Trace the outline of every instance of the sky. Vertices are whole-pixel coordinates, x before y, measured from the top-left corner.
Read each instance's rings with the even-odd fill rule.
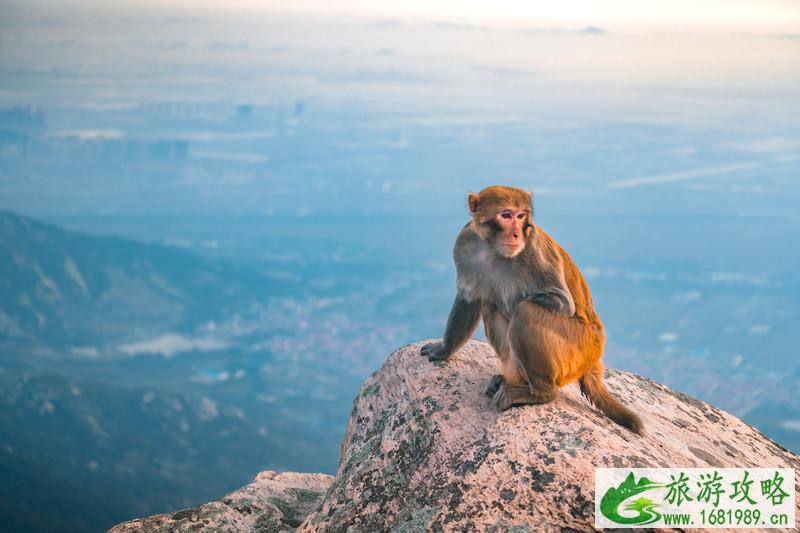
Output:
[[[800,32],[800,2],[793,0],[566,0],[558,2],[543,0],[407,0],[400,1],[369,0],[169,0],[165,3],[197,7],[264,9],[389,16],[407,18],[459,20],[465,22],[479,21],[483,24],[523,25],[533,23],[603,24],[614,29],[675,29],[715,31]],[[142,3],[164,4],[164,0],[141,0]]]

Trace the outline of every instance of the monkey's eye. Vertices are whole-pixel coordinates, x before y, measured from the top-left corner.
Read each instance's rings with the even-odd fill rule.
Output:
[[[507,211],[501,213],[501,217],[505,219],[512,219],[513,217],[511,213]]]
[[[521,220],[525,218],[525,213],[521,213],[517,215],[517,219],[519,219]]]

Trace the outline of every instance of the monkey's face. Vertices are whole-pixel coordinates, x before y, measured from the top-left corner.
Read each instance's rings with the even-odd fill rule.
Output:
[[[495,250],[499,255],[512,258],[519,254],[525,247],[526,228],[529,217],[529,212],[524,209],[519,209],[507,208],[498,212],[493,220],[493,225],[497,230],[494,240],[494,246]]]
[[[510,258],[517,256],[525,247],[527,238],[532,230],[532,194],[520,189],[502,186],[491,186],[478,193],[470,193],[468,197],[468,206],[473,216],[473,228],[484,241],[500,256]]]

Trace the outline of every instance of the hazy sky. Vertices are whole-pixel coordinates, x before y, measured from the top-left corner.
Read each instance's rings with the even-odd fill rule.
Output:
[[[650,28],[724,30],[800,32],[800,1],[796,0],[565,0],[558,2],[547,0],[417,0],[390,1],[384,0],[169,0],[169,3],[189,6],[272,9],[405,17],[414,18],[430,18],[504,24],[530,24],[536,22],[571,22],[577,24],[602,24],[619,29],[646,26]],[[144,2],[164,4],[164,0],[140,0]]]

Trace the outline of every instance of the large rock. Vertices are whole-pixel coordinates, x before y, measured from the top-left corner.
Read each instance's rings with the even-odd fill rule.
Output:
[[[330,475],[320,474],[277,473],[273,471],[265,471],[258,474],[254,482],[213,502],[191,509],[134,520],[118,525],[111,529],[110,533],[192,531],[211,532],[228,531],[257,531],[274,533],[295,530],[312,509],[316,507],[334,479]]]
[[[632,374],[608,369],[605,376],[610,391],[645,420],[647,435],[642,438],[617,425],[589,405],[574,385],[567,386],[557,401],[544,405],[520,407],[497,413],[484,394],[484,387],[496,368],[496,355],[487,343],[472,341],[446,363],[432,364],[418,354],[422,343],[407,346],[392,354],[382,368],[367,380],[355,401],[341,452],[340,464],[336,479],[323,475],[262,473],[256,482],[217,501],[198,508],[126,523],[114,528],[113,532],[185,530],[224,531],[281,531],[296,528],[306,532],[543,531],[594,531],[594,467],[800,467],[800,459],[740,420],[709,405]]]
[[[592,531],[594,518],[594,467],[743,467],[772,466],[800,467],[799,458],[736,418],[709,405],[632,374],[612,370],[606,371],[607,386],[619,399],[643,417],[648,435],[640,437],[617,425],[589,405],[574,385],[567,386],[558,400],[546,405],[519,407],[501,413],[493,409],[483,391],[487,381],[496,371],[496,357],[489,344],[473,341],[447,362],[434,365],[418,355],[422,344],[409,345],[393,353],[381,369],[368,379],[356,400],[344,440],[338,473],[321,506],[303,522],[300,531],[412,531],[445,530],[468,531]]]

